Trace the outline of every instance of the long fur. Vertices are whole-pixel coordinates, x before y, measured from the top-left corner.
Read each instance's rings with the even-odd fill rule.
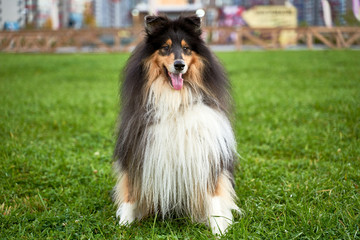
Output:
[[[215,221],[209,217],[213,214],[219,214],[232,219],[231,209],[238,209],[234,202],[235,196],[233,185],[233,165],[236,158],[236,141],[228,118],[230,103],[230,97],[228,92],[229,84],[222,67],[200,37],[201,33],[199,19],[195,17],[182,17],[173,21],[163,17],[147,18],[146,36],[144,40],[132,53],[124,72],[125,78],[122,85],[120,122],[114,155],[116,162],[116,170],[118,181],[115,187],[114,199],[118,207],[117,214],[120,218],[120,223],[130,222],[135,218],[140,219],[157,212],[164,217],[173,215],[180,216],[189,216],[196,221],[202,222]],[[183,38],[189,46],[192,54],[183,55],[188,68],[184,76],[184,87],[178,91],[171,88],[163,69],[159,65],[159,61],[168,61],[172,55],[166,58],[161,55],[159,50],[166,41],[180,42]],[[225,207],[215,207],[216,204],[225,204]],[[222,229],[226,229],[228,220]]]

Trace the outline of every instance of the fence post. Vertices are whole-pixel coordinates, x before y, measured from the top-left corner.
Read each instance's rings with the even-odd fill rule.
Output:
[[[306,33],[306,40],[308,49],[313,49],[313,37],[312,32],[310,28],[307,28]]]
[[[242,31],[242,27],[241,27],[239,28],[238,28],[236,32],[237,32],[236,37],[236,48],[239,52],[240,50],[241,52],[243,43],[242,40],[242,36],[243,38]]]
[[[337,35],[336,40],[338,49],[339,48],[346,47],[345,41],[343,35],[342,36],[342,31],[339,29],[337,29]]]
[[[279,42],[279,38],[280,34],[279,33],[279,29],[277,28],[273,29],[271,31],[271,48],[276,48],[280,45],[281,47],[282,48],[284,47],[282,46],[281,45],[282,44],[278,44]]]

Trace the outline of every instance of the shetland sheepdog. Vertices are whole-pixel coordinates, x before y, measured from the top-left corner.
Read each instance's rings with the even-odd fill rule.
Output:
[[[234,134],[228,117],[230,108],[229,83],[222,67],[201,38],[201,19],[196,16],[181,17],[175,20],[171,20],[163,16],[145,16],[145,38],[134,50],[125,67],[121,95],[121,111],[119,117],[119,127],[114,154],[117,182],[114,191],[114,200],[117,207],[116,214],[122,226],[156,213],[163,218],[171,216],[189,217],[194,221],[208,224],[215,235],[224,233],[233,219],[232,210],[240,211],[235,202],[236,198],[234,189],[233,166],[237,156]]]

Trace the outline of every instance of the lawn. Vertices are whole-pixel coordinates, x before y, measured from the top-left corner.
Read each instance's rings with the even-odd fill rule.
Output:
[[[219,57],[225,66],[232,83],[232,94],[234,99],[233,124],[241,157],[236,167],[236,190],[239,205],[244,211],[244,216],[236,216],[234,224],[223,239],[360,239],[360,51],[270,51],[260,52],[218,53]],[[33,55],[0,54],[0,239],[206,239],[213,238],[210,231],[203,225],[191,223],[190,219],[175,219],[163,221],[152,218],[132,224],[129,228],[118,226],[110,194],[115,182],[111,171],[115,124],[118,110],[118,78],[128,54]]]

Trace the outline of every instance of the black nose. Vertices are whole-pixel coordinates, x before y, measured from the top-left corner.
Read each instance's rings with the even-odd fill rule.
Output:
[[[185,66],[185,62],[182,60],[175,60],[174,65],[174,66],[177,71],[179,71],[183,70]]]

